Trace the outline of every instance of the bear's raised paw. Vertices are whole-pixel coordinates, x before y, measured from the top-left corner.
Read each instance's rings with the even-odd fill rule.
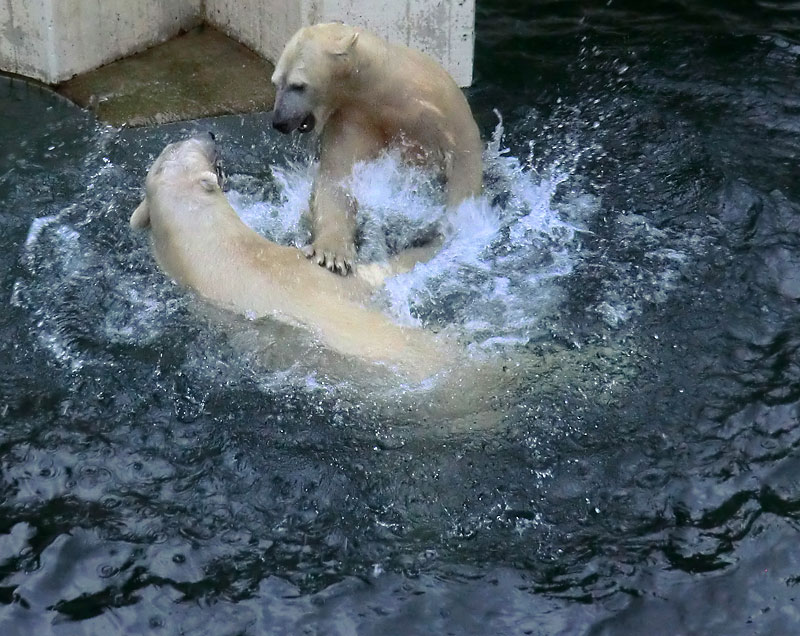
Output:
[[[335,250],[326,245],[321,245],[319,241],[315,242],[301,249],[307,258],[312,259],[319,265],[325,267],[332,272],[345,276],[351,272],[356,259],[356,252],[354,247],[343,246],[339,249]]]

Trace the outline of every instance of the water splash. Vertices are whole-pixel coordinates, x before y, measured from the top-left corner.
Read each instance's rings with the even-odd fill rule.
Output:
[[[532,161],[522,161],[503,146],[504,131],[501,119],[485,149],[486,183],[484,196],[462,202],[456,209],[447,210],[443,200],[443,187],[438,175],[423,167],[406,165],[397,151],[388,151],[375,160],[357,165],[348,184],[359,204],[360,258],[365,261],[380,261],[405,248],[415,246],[439,234],[443,240],[442,247],[429,262],[417,265],[412,271],[389,279],[376,301],[401,324],[431,327],[449,331],[463,340],[479,347],[515,346],[525,341],[542,328],[540,320],[547,305],[557,300],[560,293],[554,280],[571,273],[580,245],[577,236],[579,228],[564,219],[554,200],[557,188],[571,175],[557,166],[547,175],[536,174],[530,167]],[[309,240],[308,229],[302,219],[309,197],[316,166],[290,165],[272,168],[278,194],[267,202],[233,191],[229,196],[232,204],[246,223],[274,241],[303,245]],[[583,194],[578,206],[586,217],[596,210]]]
[[[563,220],[554,203],[556,190],[570,175],[556,171],[547,176],[537,175],[502,146],[503,128],[501,121],[496,128],[484,156],[486,171],[486,190],[483,197],[465,202],[445,216],[443,224],[444,245],[435,258],[411,272],[394,278],[387,283],[386,290],[390,311],[399,319],[419,324],[434,321],[442,322],[442,300],[452,300],[449,322],[460,326],[462,337],[479,346],[514,345],[524,342],[542,327],[539,320],[547,305],[558,298],[559,289],[550,282],[571,272],[580,246],[576,238],[577,228]]]
[[[245,188],[239,189],[239,186],[246,186],[251,178],[244,175],[231,175],[229,181],[232,188],[227,194],[228,200],[245,223],[258,232],[276,242],[283,244],[293,244],[299,247],[310,242],[310,232],[304,221],[304,215],[310,199],[313,180],[317,165],[303,165],[295,163],[290,163],[284,166],[272,166],[271,171],[276,193],[271,197],[265,197],[264,189],[258,188],[252,193]]]
[[[356,167],[349,184],[360,204],[360,258],[378,262],[399,251],[441,235],[442,247],[429,262],[418,265],[413,271],[391,278],[374,300],[398,322],[446,331],[475,349],[500,349],[507,351],[524,344],[542,328],[548,305],[559,301],[558,279],[571,272],[580,247],[576,228],[553,202],[557,188],[570,176],[556,167],[544,176],[531,169],[532,161],[515,158],[503,145],[503,126],[499,123],[485,151],[486,179],[485,195],[447,211],[440,177],[428,169],[406,165],[394,150]],[[15,285],[13,304],[28,308],[36,318],[40,344],[76,370],[88,363],[104,364],[108,349],[119,346],[150,346],[168,334],[187,306],[186,296],[156,269],[146,242],[133,236],[127,228],[128,204],[118,201],[129,177],[120,166],[104,159],[90,174],[82,200],[65,206],[58,214],[33,220],[21,259],[26,274]],[[318,164],[290,162],[270,167],[271,178],[261,182],[246,174],[231,174],[228,199],[244,221],[260,233],[281,244],[305,245],[311,237],[304,216]],[[298,362],[294,351],[275,356],[268,384],[295,385],[311,390],[343,379],[315,375],[314,363]],[[259,346],[242,333],[228,341],[243,340],[245,349]],[[207,334],[202,345],[211,348],[224,346]],[[595,209],[584,201],[582,212],[588,217]],[[198,355],[198,365],[206,364],[206,356]],[[241,327],[243,333],[260,326]]]
[[[531,154],[516,156],[504,145],[504,129],[500,121],[484,151],[485,181],[484,195],[447,210],[440,176],[424,168],[404,164],[399,154],[391,151],[356,167],[349,183],[360,204],[360,258],[378,261],[439,234],[442,246],[431,260],[389,280],[372,301],[401,324],[422,326],[459,340],[478,359],[499,352],[504,359],[524,353],[527,345],[571,336],[569,321],[563,319],[565,300],[575,303],[568,280],[596,275],[596,261],[618,276],[603,275],[604,295],[586,300],[585,311],[608,325],[625,323],[636,316],[628,300],[644,295],[640,276],[623,263],[607,262],[583,246],[600,208],[600,199],[583,188],[576,162],[565,156],[548,164]],[[103,161],[99,170],[90,170],[85,192],[55,215],[33,221],[20,261],[25,274],[16,282],[13,303],[30,311],[43,347],[73,368],[111,364],[129,348],[181,347],[182,366],[200,379],[212,374],[254,378],[265,390],[293,388],[308,393],[326,392],[348,384],[346,374],[322,370],[318,363],[326,354],[307,340],[291,347],[284,344],[299,337],[276,325],[213,316],[171,281],[156,268],[147,240],[130,232],[126,220],[138,201],[141,176],[129,173],[118,163]],[[317,167],[314,162],[284,161],[271,167],[267,179],[243,173],[230,174],[228,199],[244,221],[258,232],[282,244],[306,245],[310,237],[305,213]],[[648,225],[632,229],[625,225],[619,229],[638,245],[667,253],[674,243],[671,236],[661,237]],[[680,268],[676,257],[664,258],[662,282]],[[195,342],[188,345],[174,334],[190,332]]]

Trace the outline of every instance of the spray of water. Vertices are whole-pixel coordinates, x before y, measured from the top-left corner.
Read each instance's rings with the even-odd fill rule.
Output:
[[[484,196],[465,201],[452,211],[445,208],[439,176],[422,167],[404,164],[398,152],[388,151],[373,161],[357,165],[348,185],[358,202],[360,219],[360,258],[365,261],[381,261],[400,250],[420,244],[439,234],[443,240],[441,249],[429,262],[418,265],[410,272],[389,279],[375,301],[399,323],[449,331],[475,348],[515,345],[524,342],[542,328],[539,318],[545,305],[558,299],[556,279],[570,273],[579,247],[576,226],[563,220],[552,202],[557,188],[570,174],[556,170],[545,176],[536,174],[503,146],[503,126],[500,120],[485,151],[486,185]],[[308,228],[302,221],[316,167],[294,164],[272,169],[279,193],[273,201],[258,201],[231,191],[231,204],[250,227],[279,242],[303,245],[309,240]]]
[[[581,251],[575,214],[569,223],[554,202],[557,187],[570,175],[555,168],[546,176],[531,169],[532,162],[514,157],[503,145],[503,128],[500,122],[485,150],[485,194],[448,211],[444,205],[440,177],[425,168],[405,165],[398,154],[391,151],[355,169],[349,184],[359,203],[360,259],[379,262],[399,251],[439,236],[442,247],[431,260],[389,280],[372,300],[399,323],[445,332],[479,355],[498,351],[507,354],[553,326],[543,316],[560,299],[559,279],[570,272]],[[130,234],[126,223],[130,210],[117,210],[111,193],[123,191],[124,176],[120,168],[110,163],[90,181],[84,200],[57,214],[33,221],[22,259],[26,272],[15,287],[14,303],[28,308],[37,317],[41,343],[61,359],[70,359],[73,367],[108,359],[110,347],[149,345],[173,332],[175,321],[191,320],[183,293],[155,267],[146,242]],[[306,245],[311,235],[303,217],[317,167],[314,163],[286,163],[271,167],[272,183],[258,189],[247,175],[231,175],[228,199],[244,221],[258,232],[282,244]],[[329,381],[316,374],[312,351],[305,349],[300,356],[291,351],[272,359],[266,375],[260,370],[260,381],[316,388]],[[198,346],[198,365],[207,365],[210,357],[225,354],[217,341]],[[228,339],[232,343],[241,338],[248,350],[256,345],[242,334]],[[581,208],[587,216],[595,211],[583,195]],[[218,347],[211,355],[207,347]]]

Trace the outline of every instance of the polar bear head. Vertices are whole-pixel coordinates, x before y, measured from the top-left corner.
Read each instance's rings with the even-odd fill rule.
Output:
[[[130,226],[135,229],[146,228],[150,223],[151,208],[150,201],[170,191],[187,198],[194,192],[214,193],[222,190],[223,174],[219,164],[214,134],[210,132],[167,145],[155,161],[148,172],[145,183],[145,198],[133,213],[130,219]]]
[[[283,134],[297,130],[304,132],[316,129],[321,130],[330,114],[336,109],[343,93],[344,83],[354,69],[353,54],[360,32],[353,27],[339,23],[325,23],[302,28],[288,42],[279,59],[271,79],[276,88],[276,94],[272,125]]]

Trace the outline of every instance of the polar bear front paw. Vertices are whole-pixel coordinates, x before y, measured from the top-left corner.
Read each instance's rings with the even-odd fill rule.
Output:
[[[356,253],[354,246],[340,246],[339,249],[332,249],[332,247],[320,241],[316,241],[302,249],[307,258],[315,260],[318,265],[325,267],[332,272],[345,276],[351,272],[355,261]]]

